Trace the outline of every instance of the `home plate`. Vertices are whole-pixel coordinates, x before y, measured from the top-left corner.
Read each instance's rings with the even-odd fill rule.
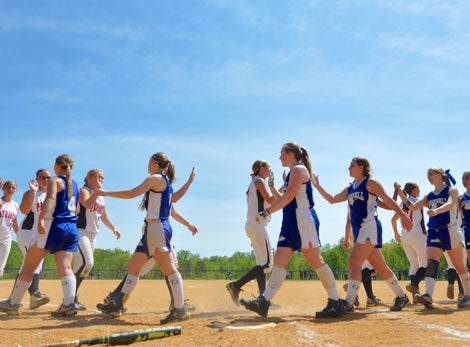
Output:
[[[249,330],[258,329],[262,329],[276,326],[276,323],[272,322],[250,321],[214,321],[210,324],[214,327],[221,329],[245,329]]]

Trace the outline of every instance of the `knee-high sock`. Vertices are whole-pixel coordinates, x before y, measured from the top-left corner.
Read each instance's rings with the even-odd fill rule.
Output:
[[[32,295],[37,291],[39,290],[39,284],[40,274],[38,273],[34,273],[33,275],[33,279],[31,284],[29,288],[28,289],[29,294]]]
[[[372,285],[371,270],[368,268],[363,268],[362,271],[362,283],[366,292],[368,298],[374,299],[375,297],[373,293]]]
[[[262,295],[266,300],[271,301],[284,282],[286,275],[286,270],[276,266],[274,266],[269,280],[266,289]]]
[[[263,266],[257,265],[254,267],[247,273],[241,278],[235,282],[236,287],[241,288],[247,283],[252,280],[255,279],[257,280],[259,291],[261,295],[265,290],[266,286],[266,277],[263,270]]]
[[[411,284],[417,287],[418,287],[421,281],[425,278],[426,272],[426,268],[424,267],[419,267],[414,277],[411,281]]]
[[[64,276],[62,279],[63,300],[63,304],[64,306],[68,306],[73,303],[74,303],[76,294],[76,280],[74,275],[67,275],[69,276]]]
[[[403,290],[399,284],[398,280],[395,275],[393,275],[385,281],[387,284],[397,297],[401,297],[405,296],[405,294]]]
[[[354,303],[359,291],[360,285],[361,287],[361,282],[356,280],[351,280],[351,278],[348,282],[348,288],[347,293],[345,299],[348,303],[352,305]]]
[[[460,283],[459,286],[462,286],[463,294],[469,296],[470,296],[470,273],[468,272],[466,272],[462,274],[459,274]],[[459,287],[459,291],[460,293],[460,289]]]
[[[27,282],[21,281],[18,277],[15,283],[11,294],[9,299],[11,304],[17,304],[21,303],[21,301],[26,292],[31,284],[31,282]]]
[[[168,279],[170,283],[171,291],[173,295],[174,302],[174,306],[176,309],[180,309],[184,307],[184,299],[183,282],[181,274],[180,275],[179,271],[168,276]]]
[[[331,269],[328,264],[325,263],[324,265],[319,268],[315,270],[324,288],[326,289],[328,297],[336,301],[337,300],[339,299],[339,294],[336,285],[336,283],[334,275]]]

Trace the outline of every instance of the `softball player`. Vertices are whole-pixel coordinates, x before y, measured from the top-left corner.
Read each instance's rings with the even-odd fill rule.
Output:
[[[79,240],[78,251],[75,255],[73,269],[76,279],[76,293],[82,282],[92,269],[94,264],[94,258],[93,254],[96,247],[96,237],[99,231],[100,225],[100,220],[111,230],[118,240],[121,235],[106,212],[105,203],[105,197],[94,194],[94,191],[101,188],[104,180],[104,172],[99,169],[90,169],[86,175],[84,187],[80,189],[79,211],[77,217],[77,226],[79,233]],[[78,301],[77,295],[74,302],[79,310],[87,310],[86,306]]]
[[[464,234],[467,257],[470,261],[470,171],[463,172],[462,181],[463,185],[466,190],[459,199],[460,204],[459,205],[462,221],[462,229]]]
[[[239,300],[239,294],[245,284],[254,279],[256,279],[260,295],[266,290],[266,275],[272,268],[272,248],[267,227],[269,221],[265,220],[257,222],[256,218],[259,212],[261,212],[274,202],[275,198],[269,191],[265,181],[266,178],[270,177],[269,186],[274,186],[274,180],[268,162],[264,160],[256,160],[252,166],[252,178],[247,191],[247,219],[245,225],[245,232],[250,239],[256,261],[256,265],[250,271],[237,281],[230,282],[226,286],[235,305],[240,305]]]
[[[13,230],[16,234],[18,230],[18,225],[17,218],[19,211],[19,204],[12,199],[17,190],[17,183],[11,180],[4,182],[2,186],[1,185],[2,181],[0,178],[0,186],[2,187],[3,195],[1,198],[0,207],[0,278],[3,277],[4,271],[11,248]]]
[[[37,225],[40,212],[46,197],[47,186],[48,180],[51,176],[50,172],[46,169],[40,169],[36,171],[36,178],[29,181],[29,190],[25,192],[19,207],[21,212],[26,216],[20,225],[20,229],[17,234],[18,247],[23,255],[23,263],[29,248],[33,246],[37,238]],[[30,296],[30,309],[34,309],[44,305],[50,302],[50,298],[39,290],[40,273],[43,265],[43,260],[41,260],[38,266],[34,271],[31,285],[28,289]]]
[[[0,302],[0,310],[10,315],[18,315],[21,301],[31,284],[35,269],[48,253],[54,254],[57,269],[62,282],[63,302],[56,311],[52,312],[52,316],[59,317],[76,315],[77,311],[74,303],[75,295],[75,278],[71,266],[73,254],[78,249],[78,231],[76,227],[76,213],[79,196],[78,184],[72,180],[72,170],[74,163],[73,158],[66,153],[56,158],[54,169],[57,176],[48,179],[47,194],[38,218],[38,235],[35,245],[29,248],[19,275],[8,300]]]
[[[402,202],[401,207],[413,223],[413,228],[409,231],[402,226],[401,235],[398,231],[397,222],[399,218],[398,214],[395,213],[391,221],[395,236],[396,241],[400,243],[410,264],[409,273],[411,282],[406,287],[407,290],[412,293],[414,303],[415,302],[414,295],[419,293],[419,283],[424,279],[426,272],[427,257],[426,252],[426,231],[424,221],[423,210],[419,209],[414,211],[409,210]],[[408,182],[405,185],[403,192],[411,202],[416,202],[419,200],[420,191],[419,187],[416,183]]]
[[[320,318],[329,317],[337,317],[343,315],[344,309],[340,301],[334,275],[330,267],[323,260],[321,253],[321,246],[319,238],[319,221],[314,209],[313,192],[311,179],[312,171],[311,165],[307,150],[294,142],[282,145],[280,159],[283,167],[289,167],[290,171],[285,179],[282,195],[274,187],[270,186],[271,193],[277,198],[268,209],[258,213],[258,219],[261,221],[269,218],[271,213],[283,209],[283,217],[280,235],[278,240],[276,254],[274,258],[274,264],[267,288],[256,300],[247,301],[243,299],[239,302],[248,309],[266,317],[270,306],[270,302],[282,285],[286,277],[287,266],[294,252],[301,251],[309,263],[316,272],[327,292],[328,302],[324,310],[317,312],[316,316]]]
[[[381,276],[396,296],[391,311],[401,311],[410,301],[401,288],[395,275],[386,263],[380,250],[382,246],[382,227],[377,215],[377,208],[380,201],[399,214],[405,227],[411,229],[412,223],[407,215],[401,210],[399,205],[386,193],[381,183],[371,177],[371,171],[369,162],[366,158],[354,157],[349,167],[350,176],[354,178],[354,182],[334,196],[325,191],[318,181],[318,176],[315,176],[314,184],[322,196],[330,203],[335,203],[347,201],[354,241],[349,260],[349,267],[350,273],[346,297],[343,301],[346,311],[353,311],[353,304],[360,288],[362,276],[362,265],[366,258]]]
[[[191,231],[193,235],[197,233],[197,228],[186,220],[173,206],[171,198],[173,190],[171,185],[176,177],[175,166],[164,152],[158,152],[150,157],[148,164],[148,171],[150,175],[138,186],[130,190],[113,191],[97,190],[98,195],[109,196],[119,198],[133,198],[144,193],[141,208],[147,211],[143,230],[143,235],[128,265],[128,272],[125,283],[120,294],[111,302],[97,305],[98,309],[105,313],[120,313],[129,296],[138,284],[140,270],[152,256],[162,272],[170,281],[175,307],[166,318],[160,320],[161,324],[189,319],[190,315],[184,304],[183,284],[181,275],[175,265],[171,253],[172,249],[171,245],[172,229],[168,219],[170,215],[177,221],[185,225]]]
[[[191,185],[194,180],[195,174],[195,168],[193,167],[187,181],[182,187],[172,194],[171,199],[172,203],[175,203],[181,199],[185,194]],[[127,273],[122,280],[115,289],[111,292],[103,299],[103,303],[107,304],[115,299],[120,294],[125,282],[127,275]],[[155,261],[153,255],[142,267],[139,272],[139,277],[144,276],[152,270],[155,265]],[[168,276],[165,276],[165,278],[171,301],[170,302],[169,311],[171,312],[174,308],[174,301],[173,294],[171,290],[171,285],[168,279]],[[172,245],[172,255],[175,265],[175,267],[179,270],[177,255],[174,245]],[[185,300],[185,304],[186,308],[190,311],[194,311],[196,307],[186,302],[188,300]],[[123,306],[122,312],[126,312],[127,308]]]
[[[426,290],[425,294],[415,294],[416,300],[427,308],[433,308],[433,303],[432,296],[436,283],[438,267],[441,256],[444,251],[448,253],[458,273],[464,288],[464,298],[458,301],[457,307],[464,309],[470,308],[470,275],[462,259],[462,253],[464,252],[463,243],[458,223],[458,192],[456,188],[450,186],[448,173],[440,168],[433,167],[428,169],[427,174],[428,179],[435,189],[415,203],[408,199],[400,189],[399,194],[406,206],[413,211],[426,207],[428,208],[428,212],[429,220],[427,224],[428,228],[427,243],[427,257],[428,261],[426,271]]]

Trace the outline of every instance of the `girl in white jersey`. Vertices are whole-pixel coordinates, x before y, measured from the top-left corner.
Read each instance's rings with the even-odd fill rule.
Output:
[[[146,212],[145,223],[143,229],[143,235],[128,265],[128,274],[124,285],[120,294],[109,303],[98,304],[96,308],[105,313],[120,314],[121,310],[138,283],[140,270],[152,256],[163,274],[169,278],[174,300],[174,308],[166,318],[159,320],[162,324],[189,319],[190,315],[184,304],[183,283],[181,275],[175,265],[172,255],[172,248],[171,244],[172,230],[169,220],[170,215],[177,221],[183,224],[191,231],[193,235],[197,233],[197,228],[186,220],[174,207],[171,200],[172,192],[172,183],[176,177],[175,166],[164,152],[158,152],[150,156],[147,169],[150,175],[140,184],[131,190],[111,191],[99,190],[95,193],[99,195],[128,199],[144,194],[144,198],[141,206]]]
[[[17,234],[18,247],[25,258],[29,248],[33,246],[37,238],[37,228],[39,215],[46,197],[48,179],[51,177],[51,173],[46,169],[40,169],[36,171],[36,178],[29,181],[29,190],[24,193],[19,207],[21,212],[26,216],[20,225],[20,229]],[[48,303],[51,299],[39,290],[40,273],[43,265],[43,259],[34,271],[33,278],[31,285],[28,289],[30,296],[30,309],[35,309]]]
[[[401,233],[398,232],[397,222],[400,216],[395,213],[391,221],[396,241],[400,243],[410,264],[409,272],[410,282],[405,288],[412,293],[414,302],[414,295],[419,293],[419,284],[425,277],[427,261],[426,250],[426,233],[422,208],[411,212],[403,203],[400,206],[413,223],[413,227],[409,231],[402,226]],[[407,182],[402,192],[407,195],[409,200],[415,202],[419,200],[420,190],[418,184],[413,182]]]
[[[99,231],[100,225],[100,221],[111,230],[118,240],[121,236],[119,231],[114,225],[107,213],[105,205],[105,197],[94,194],[95,191],[101,188],[104,180],[104,172],[100,169],[92,169],[88,171],[85,180],[85,185],[80,189],[79,208],[77,218],[77,226],[79,233],[79,241],[78,250],[75,254],[73,269],[76,279],[76,289],[77,293],[80,286],[82,282],[92,269],[94,264],[94,253],[96,246],[96,237]],[[86,306],[79,302],[78,293],[74,301],[79,310],[87,310]]]
[[[10,180],[5,182],[2,185],[3,195],[0,201],[0,278],[3,277],[4,271],[8,258],[11,249],[12,237],[13,232],[18,232],[18,225],[17,218],[19,211],[19,204],[12,199],[17,190],[17,182]]]
[[[274,266],[266,290],[255,300],[247,301],[243,299],[239,302],[248,309],[253,311],[264,317],[267,316],[271,301],[284,282],[289,261],[295,251],[301,251],[308,262],[316,272],[327,292],[328,298],[327,306],[321,311],[316,312],[317,318],[336,317],[344,315],[344,309],[341,303],[334,275],[329,265],[325,263],[321,255],[321,246],[319,238],[319,221],[313,206],[313,190],[311,181],[312,169],[307,150],[294,142],[282,145],[280,159],[283,167],[289,167],[290,171],[286,177],[281,193],[272,186],[270,188],[272,194],[276,197],[276,201],[267,209],[258,213],[258,220],[261,222],[270,216],[270,214],[282,209],[283,217],[281,230],[274,259]]]
[[[441,256],[444,251],[448,253],[458,273],[464,288],[464,297],[458,301],[457,307],[464,309],[470,308],[470,275],[463,261],[464,244],[459,230],[458,219],[458,192],[456,188],[450,186],[449,178],[444,170],[436,167],[428,168],[427,176],[430,183],[434,186],[434,190],[415,202],[409,199],[399,190],[399,194],[404,204],[412,211],[416,211],[426,206],[428,209],[427,213],[429,217],[428,225],[427,246],[427,263],[425,283],[426,283],[426,289],[425,294],[415,294],[416,300],[427,308],[433,308],[433,302],[432,297],[436,283],[438,267]],[[395,184],[399,188],[399,183]]]
[[[406,228],[411,229],[412,223],[406,214],[401,210],[399,206],[385,191],[381,183],[371,177],[371,169],[368,159],[361,157],[353,158],[349,167],[349,172],[354,181],[335,196],[328,193],[319,183],[318,176],[314,176],[314,185],[323,197],[331,204],[340,202],[347,201],[351,224],[354,237],[354,242],[348,263],[350,272],[347,295],[343,303],[347,311],[353,311],[353,305],[361,284],[362,274],[362,265],[366,258],[381,276],[396,296],[391,311],[401,311],[410,301],[400,286],[395,275],[386,263],[380,250],[382,246],[382,227],[377,215],[379,200],[399,214]]]
[[[256,222],[257,215],[275,201],[274,197],[270,192],[266,183],[265,179],[271,176],[270,166],[266,160],[256,160],[252,166],[252,178],[247,191],[247,219],[245,225],[245,231],[251,242],[257,265],[241,278],[226,285],[227,290],[228,290],[235,305],[239,306],[239,293],[244,285],[255,278],[258,284],[259,294],[262,294],[266,288],[266,274],[269,273],[272,267],[272,248],[267,227],[268,221],[264,220],[260,222]],[[274,179],[270,178],[269,186],[274,186]]]

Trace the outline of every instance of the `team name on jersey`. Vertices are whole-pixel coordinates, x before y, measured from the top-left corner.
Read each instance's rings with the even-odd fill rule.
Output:
[[[435,209],[441,206],[447,202],[447,198],[437,198],[429,201],[429,208],[431,209]]]
[[[17,218],[16,217],[16,213],[10,212],[12,211],[4,210],[0,210],[0,218],[13,219]]]
[[[93,206],[90,210],[92,212],[96,212],[100,214],[102,214],[103,213],[105,208],[104,205],[100,204],[96,202],[95,203]]]
[[[350,205],[353,205],[355,200],[359,200],[363,201],[365,200],[364,196],[364,192],[360,191],[358,192],[354,192],[348,195],[348,201]]]
[[[470,210],[470,200],[465,200],[463,201],[462,201],[461,205],[462,209],[466,210]]]

